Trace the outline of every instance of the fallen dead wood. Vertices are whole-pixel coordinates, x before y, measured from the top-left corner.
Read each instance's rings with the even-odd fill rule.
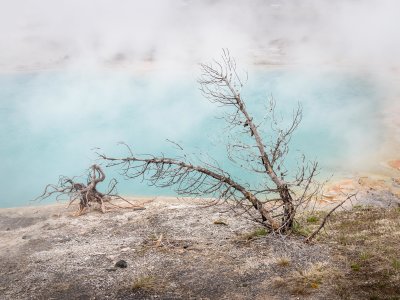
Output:
[[[71,178],[61,175],[57,184],[48,184],[41,195],[34,200],[42,200],[54,196],[56,200],[60,200],[62,197],[66,197],[69,202],[68,206],[69,206],[76,202],[79,202],[79,207],[76,215],[80,215],[94,205],[98,205],[103,213],[114,208],[121,208],[144,209],[143,205],[136,205],[117,194],[116,189],[117,182],[114,178],[110,181],[108,191],[104,193],[98,191],[97,186],[99,183],[104,181],[106,177],[104,172],[99,165],[93,164],[89,170],[88,179],[86,184],[78,182],[76,182],[76,177]],[[125,205],[121,205],[122,202]]]

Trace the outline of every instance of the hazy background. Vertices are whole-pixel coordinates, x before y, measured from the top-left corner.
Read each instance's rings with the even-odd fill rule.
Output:
[[[164,152],[174,154],[164,139],[168,138],[187,144],[189,153],[215,144],[214,154],[221,157],[219,124],[213,117],[218,111],[216,107],[203,100],[197,89],[198,64],[219,55],[223,47],[228,48],[237,59],[241,69],[249,71],[249,81],[244,94],[254,101],[253,108],[257,109],[272,93],[283,111],[289,112],[298,100],[304,104],[305,117],[295,141],[294,150],[301,150],[313,158],[319,158],[327,169],[359,171],[369,169],[377,170],[385,159],[398,157],[400,138],[399,69],[400,37],[399,33],[400,1],[271,1],[168,1],[40,0],[0,0],[0,155],[0,206],[22,205],[39,193],[46,183],[56,181],[59,174],[72,175],[80,174],[94,161],[93,146],[109,153],[116,153],[117,141],[125,141],[141,152]],[[132,194],[166,194],[171,192],[144,188],[136,183],[122,183],[120,192]]]
[[[399,27],[400,5],[397,0],[353,0],[341,1],[305,0],[301,1],[257,0],[241,1],[229,0],[207,0],[201,1],[179,0],[140,1],[124,0],[67,0],[18,0],[10,1],[2,0],[0,14],[0,62],[2,66],[31,65],[68,59],[84,65],[103,63],[114,59],[123,58],[138,61],[145,59],[163,63],[170,61],[188,64],[213,56],[223,47],[229,47],[235,55],[250,59],[255,56],[262,61],[274,61],[269,55],[281,48],[285,56],[285,62],[310,63],[342,63],[380,68],[396,68],[400,64],[397,55],[400,49]]]

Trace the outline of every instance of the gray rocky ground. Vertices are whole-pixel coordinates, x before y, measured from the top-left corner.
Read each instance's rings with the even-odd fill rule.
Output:
[[[120,209],[103,214],[95,210],[79,217],[72,215],[76,207],[66,209],[62,204],[34,207],[0,209],[0,299],[337,299],[328,281],[324,284],[318,280],[308,283],[302,279],[321,274],[322,269],[329,264],[335,252],[325,243],[304,244],[303,237],[296,235],[286,237],[266,236],[264,231],[255,223],[242,216],[237,216],[224,205],[203,208],[198,200],[167,198],[135,199],[138,203],[144,203],[145,210]],[[300,283],[300,290],[289,288],[283,281],[288,277],[296,284]],[[119,260],[127,261],[127,268],[114,267]],[[301,289],[302,282],[312,289]]]

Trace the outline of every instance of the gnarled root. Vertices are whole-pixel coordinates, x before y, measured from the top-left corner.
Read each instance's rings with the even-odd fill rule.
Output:
[[[111,207],[118,208],[124,208],[143,209],[143,206],[134,204],[115,193],[116,181],[113,179],[110,183],[109,191],[105,193],[102,193],[97,190],[97,184],[105,180],[105,174],[99,165],[92,165],[90,168],[87,184],[79,183],[74,181],[74,178],[70,178],[63,176],[61,176],[57,185],[51,184],[47,185],[42,195],[35,199],[45,199],[55,194],[56,200],[65,195],[69,198],[69,206],[79,200],[79,207],[74,215],[79,216],[85,213],[94,205],[98,205],[103,214],[112,209]],[[121,202],[128,204],[126,205],[120,205]],[[113,203],[115,201],[119,204]]]

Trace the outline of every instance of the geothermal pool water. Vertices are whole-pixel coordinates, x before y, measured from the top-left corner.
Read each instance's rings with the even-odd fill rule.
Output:
[[[180,154],[166,139],[174,140],[183,145],[187,153],[207,153],[216,159],[239,180],[257,182],[253,175],[241,171],[230,163],[225,154],[223,121],[214,117],[220,116],[224,109],[208,102],[199,92],[195,73],[188,74],[161,72],[148,72],[134,75],[115,71],[89,72],[76,71],[45,71],[33,73],[0,74],[0,139],[1,166],[0,171],[0,207],[28,205],[30,200],[39,195],[47,183],[56,183],[59,175],[81,175],[96,159],[95,151],[122,156],[123,151],[117,142],[124,141],[139,153],[164,153],[169,155]],[[248,109],[257,118],[263,117],[266,101],[271,94],[276,99],[278,112],[288,119],[299,101],[303,108],[303,120],[293,137],[287,167],[295,167],[295,159],[301,151],[310,159],[318,159],[323,174],[348,171],[364,158],[379,152],[385,127],[382,121],[382,87],[367,75],[340,71],[302,71],[277,69],[268,71],[254,70],[249,73],[249,78],[242,93],[248,104]],[[173,190],[150,187],[138,180],[126,181],[118,175],[117,170],[106,169],[107,177],[118,177],[120,194],[131,195],[174,195]],[[266,133],[270,127],[265,126]]]

